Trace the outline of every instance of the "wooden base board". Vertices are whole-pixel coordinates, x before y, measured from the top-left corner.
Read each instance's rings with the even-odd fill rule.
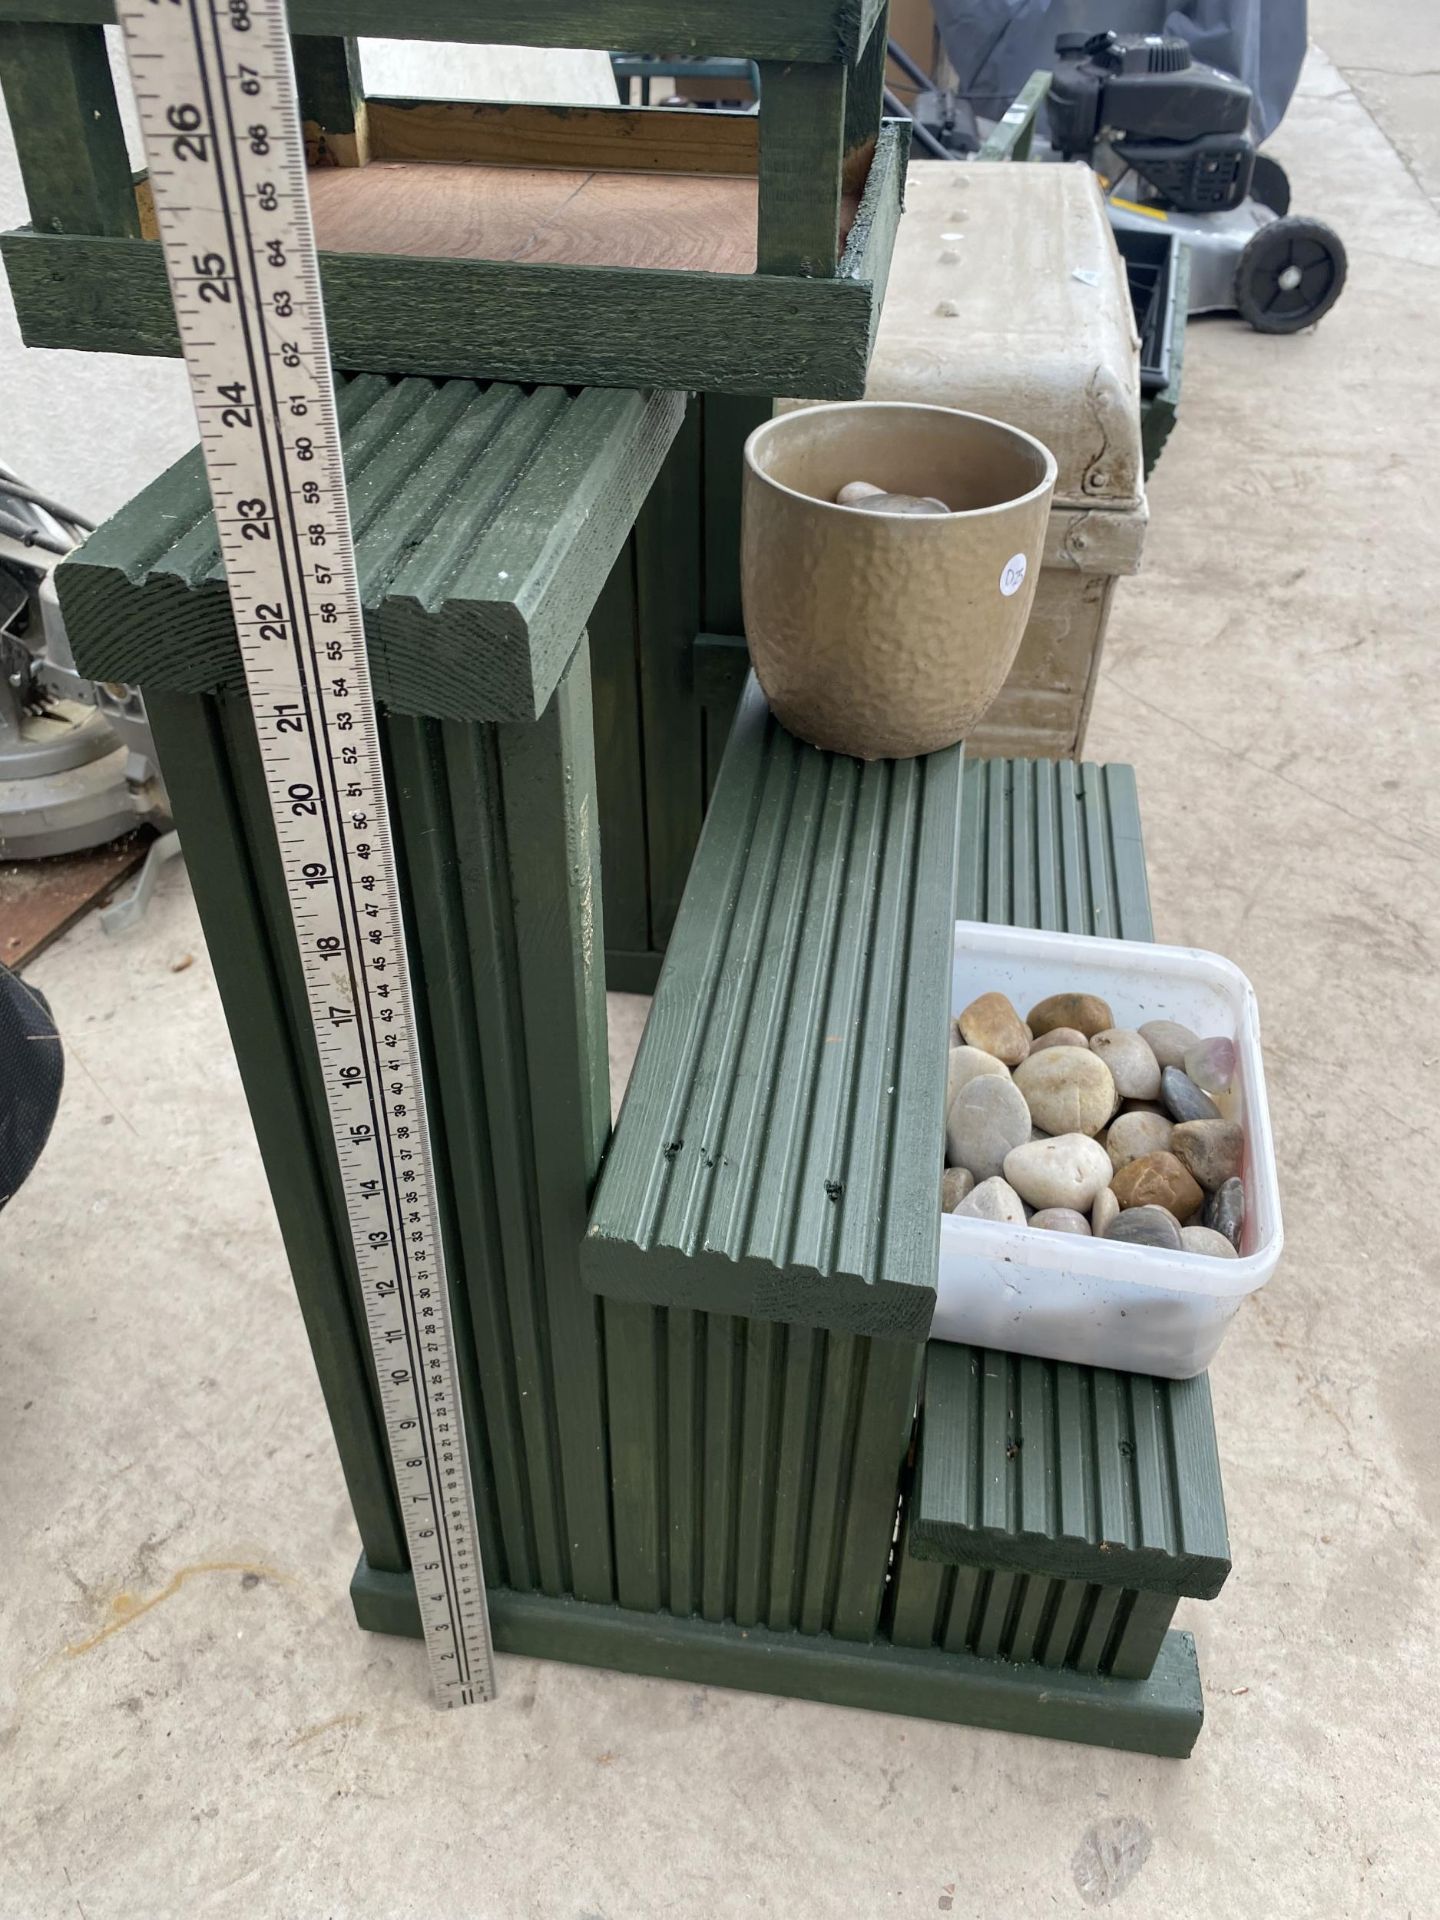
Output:
[[[367,166],[316,168],[308,176],[318,245],[329,252],[750,275],[756,268],[758,189],[755,178],[568,168],[372,161]],[[850,196],[843,205],[842,244],[852,225],[858,200]]]
[[[1189,1756],[1203,1723],[1203,1703],[1193,1641],[1189,1633],[1171,1630],[1148,1680],[1130,1681],[943,1652],[897,1648],[885,1640],[858,1642],[639,1612],[563,1598],[492,1588],[488,1600],[494,1643],[499,1651],[705,1685],[717,1685],[1177,1758]],[[362,1556],[350,1587],[357,1620],[365,1630],[420,1637],[412,1577],[372,1570]]]
[[[0,961],[17,972],[88,911],[99,904],[144,861],[153,836],[139,830],[97,848],[37,860],[0,863],[0,924],[5,929],[0,941]]]

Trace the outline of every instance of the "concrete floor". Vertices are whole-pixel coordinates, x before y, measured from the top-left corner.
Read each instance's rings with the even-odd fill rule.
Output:
[[[1280,1274],[1238,1321],[1212,1371],[1237,1570],[1217,1603],[1181,1607],[1199,1642],[1209,1719],[1193,1760],[1177,1763],[506,1659],[498,1705],[443,1718],[428,1707],[419,1650],[357,1633],[344,1592],[357,1545],[184,876],[172,870],[143,929],[116,946],[87,922],[34,966],[67,1036],[69,1088],[46,1158],[0,1224],[0,1497],[7,1575],[0,1592],[0,1915],[11,1916],[555,1916],[935,1914],[1015,1920],[1109,1904],[1132,1916],[1421,1916],[1436,1913],[1440,1400],[1432,1379],[1439,1021],[1434,610],[1440,590],[1431,498],[1440,222],[1419,148],[1404,162],[1340,73],[1317,57],[1276,147],[1295,173],[1297,205],[1333,220],[1350,244],[1351,286],[1314,335],[1267,341],[1226,320],[1193,328],[1181,425],[1158,469],[1146,574],[1121,588],[1090,750],[1138,765],[1159,936],[1222,949],[1250,973],[1263,1005],[1289,1240]],[[42,404],[54,376],[42,360],[21,371]]]

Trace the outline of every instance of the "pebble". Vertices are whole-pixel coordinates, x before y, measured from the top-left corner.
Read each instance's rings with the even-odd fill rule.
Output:
[[[848,506],[858,505],[867,498],[882,496],[886,490],[865,480],[857,480],[846,484],[840,488],[835,497],[835,503]]]
[[[1150,1045],[1162,1069],[1169,1067],[1182,1068],[1186,1050],[1198,1043],[1199,1036],[1186,1026],[1175,1021],[1163,1019],[1142,1024],[1138,1030]]]
[[[954,1211],[956,1217],[973,1217],[1006,1224],[1026,1225],[1026,1215],[1023,1203],[1015,1192],[1003,1178],[991,1177],[979,1183]]]
[[[1215,1095],[1227,1092],[1233,1083],[1236,1066],[1236,1050],[1233,1042],[1222,1036],[1202,1040],[1186,1052],[1183,1063],[1184,1072],[1207,1094]]]
[[[1203,1255],[1233,1259],[1237,1257],[1236,1249],[1222,1233],[1201,1225],[1192,1225],[1181,1228],[1182,1245],[1185,1250]]]
[[[1183,1244],[1179,1221],[1161,1205],[1145,1205],[1122,1211],[1111,1223],[1104,1233],[1107,1239],[1171,1250],[1180,1250]]]
[[[1110,1124],[1103,1142],[1115,1173],[1142,1156],[1170,1150],[1174,1127],[1168,1115],[1148,1112],[1120,1113]]]
[[[1219,1109],[1206,1093],[1182,1070],[1174,1067],[1165,1067],[1161,1077],[1161,1099],[1176,1122],[1221,1118]]]
[[[1023,1094],[1035,1124],[1051,1135],[1079,1132],[1093,1137],[1106,1125],[1115,1109],[1115,1087],[1109,1069],[1097,1055],[1078,1047],[1053,1047],[1028,1058],[1015,1069],[1014,1086]]]
[[[1030,1050],[1029,1033],[1009,998],[1001,992],[989,992],[972,1001],[959,1015],[961,1033],[966,1044],[991,1055],[1008,1067],[1014,1067],[1026,1058]]]
[[[1121,1028],[1110,1028],[1093,1035],[1090,1041],[1091,1050],[1104,1060],[1110,1069],[1117,1093],[1123,1099],[1153,1100],[1160,1090],[1161,1068],[1149,1044],[1138,1031]]]
[[[1109,1226],[1120,1213],[1119,1203],[1111,1189],[1106,1186],[1096,1197],[1090,1211],[1090,1216],[1093,1236],[1103,1237]]]
[[[898,493],[869,491],[857,498],[843,499],[837,494],[837,503],[868,512],[881,512],[898,514],[934,516],[948,514],[950,510],[945,502],[936,497],[924,497]],[[855,483],[851,483],[841,493],[852,493]]]
[[[1222,1234],[1239,1251],[1245,1216],[1245,1191],[1241,1180],[1237,1177],[1226,1181],[1210,1199],[1204,1210],[1204,1225]]]
[[[1033,1039],[1031,1051],[1034,1052],[1057,1045],[1072,1045],[1086,1048],[1089,1043],[1086,1035],[1076,1028],[1057,1026]]]
[[[1035,1212],[1029,1223],[1034,1228],[1089,1237],[1091,1232],[1090,1223],[1082,1213],[1067,1207],[1052,1207]]]
[[[1057,1027],[1070,1027],[1088,1037],[1114,1026],[1113,1014],[1107,1003],[1097,996],[1085,993],[1067,992],[1049,996],[1032,1009],[1027,1017],[1033,1033],[1038,1037]]]
[[[946,1131],[947,1156],[952,1165],[966,1167],[980,1184],[1001,1174],[1007,1153],[1030,1139],[1031,1113],[1019,1088],[1007,1077],[980,1075],[962,1089],[951,1108]]]
[[[975,1078],[985,1075],[1009,1078],[1008,1070],[1004,1064],[992,1055],[977,1048],[961,1044],[950,1049],[947,1072],[946,1115],[961,1090]]]
[[[1240,1174],[1244,1147],[1244,1131],[1237,1123],[1223,1119],[1188,1121],[1174,1127],[1169,1147],[1207,1192],[1216,1192],[1226,1181]]]
[[[1122,1209],[1141,1209],[1152,1205],[1163,1208],[1182,1220],[1203,1204],[1203,1191],[1183,1163],[1170,1151],[1147,1154],[1131,1162],[1115,1175],[1111,1187]]]
[[[1113,1170],[1106,1150],[1085,1133],[1075,1132],[1020,1145],[1005,1156],[1004,1177],[1025,1201],[1041,1209],[1088,1210],[1096,1195],[1109,1184]]]
[[[950,1167],[943,1172],[941,1187],[941,1211],[947,1213],[953,1212],[974,1188],[974,1175],[962,1167]]]

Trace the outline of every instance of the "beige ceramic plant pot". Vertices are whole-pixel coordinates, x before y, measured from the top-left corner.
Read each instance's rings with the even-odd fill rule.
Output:
[[[745,448],[742,553],[745,625],[753,664],[773,710],[787,728],[816,746],[866,759],[916,756],[953,744],[975,728],[1007,678],[1031,611],[1056,473],[1055,459],[1036,438],[988,418],[937,406],[855,401],[780,414],[755,430]],[[941,498],[953,511],[929,516],[876,513],[833,504],[839,488],[858,479],[892,492]]]

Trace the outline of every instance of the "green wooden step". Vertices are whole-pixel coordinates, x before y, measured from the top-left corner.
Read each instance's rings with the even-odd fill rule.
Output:
[[[609,1298],[735,1313],[833,1331],[915,1340],[928,1330],[935,1300],[939,1231],[936,1197],[958,848],[961,753],[957,747],[921,760],[863,763],[803,745],[776,723],[753,679],[741,703],[594,1208],[582,1258],[587,1283]]]
[[[928,1348],[919,1466],[909,1545],[915,1556],[964,1566],[1000,1568],[1178,1596],[1215,1597],[1231,1567],[1208,1378],[1175,1381],[934,1342]]]
[[[1208,1381],[1175,1382],[930,1342],[914,1479],[908,1488],[884,1621],[894,1642],[1138,1680],[1166,1659],[1177,1635],[1165,1632],[1180,1596],[1214,1597],[1229,1571],[1229,1548]],[[1153,935],[1134,775],[1126,766],[997,760],[966,763],[958,914],[995,923],[1144,940]]]
[[[439,382],[365,374],[339,382],[338,398],[374,690],[388,712],[464,721],[536,720],[552,695],[684,415],[684,396],[673,393]],[[203,465],[198,447],[125,506],[57,570],[57,589],[81,670],[94,678],[139,684],[148,692],[225,693],[243,688],[243,670]]]

